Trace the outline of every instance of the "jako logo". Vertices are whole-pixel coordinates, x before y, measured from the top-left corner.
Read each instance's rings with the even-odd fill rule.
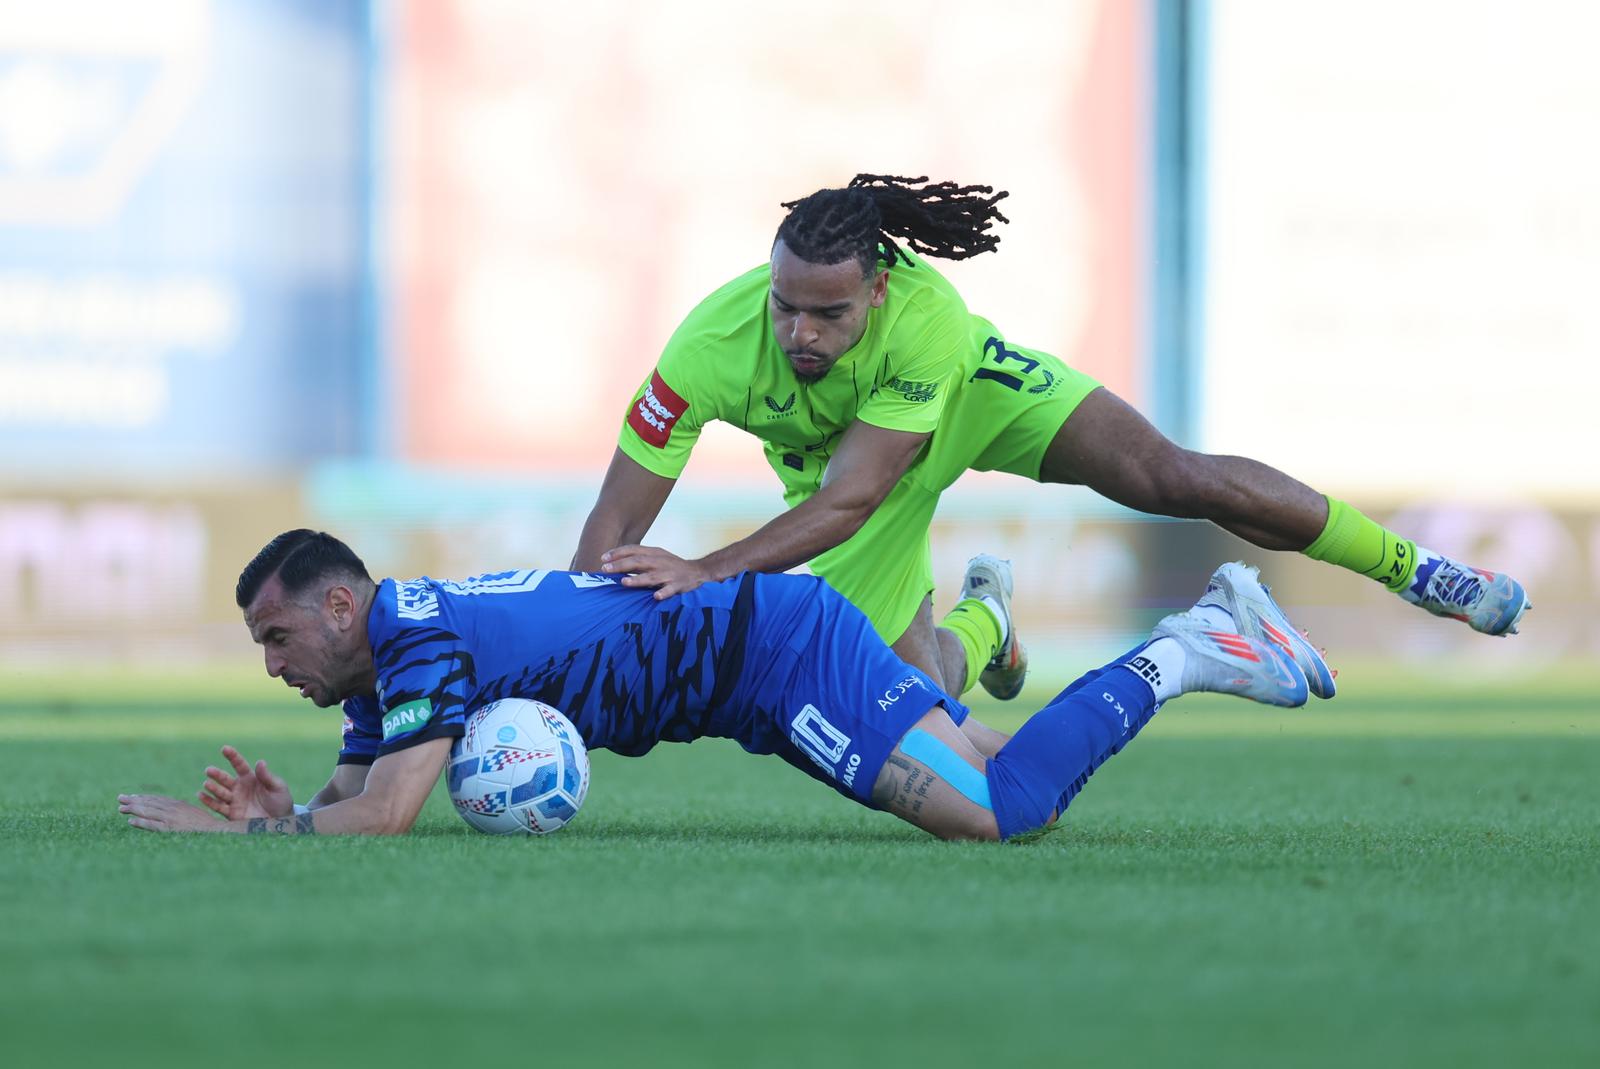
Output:
[[[861,759],[859,754],[852,754],[849,759],[843,778],[843,783],[847,786],[853,786],[853,781],[861,763]]]
[[[1105,702],[1113,705],[1115,713],[1121,716],[1122,720],[1122,726],[1126,735],[1131,726],[1125,708],[1121,702],[1117,700],[1115,696],[1108,692],[1102,691],[1102,698]]]

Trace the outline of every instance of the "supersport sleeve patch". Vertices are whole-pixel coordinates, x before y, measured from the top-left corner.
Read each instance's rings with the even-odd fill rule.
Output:
[[[643,442],[659,449],[667,445],[675,425],[688,409],[688,402],[669,387],[656,369],[629,411],[627,423]]]
[[[633,395],[618,435],[618,449],[652,474],[675,480],[680,476],[704,425],[744,406],[765,334],[770,332],[766,301],[769,268],[763,264],[719,289],[694,308],[677,327],[660,352],[652,370]]]
[[[669,364],[670,352],[640,388],[631,403],[618,437],[618,448],[646,470],[665,478],[676,479],[682,472],[700,433],[700,421],[715,405],[695,406],[691,411],[691,403],[682,394],[701,397],[684,381],[692,376],[667,369],[684,393],[669,385],[660,368]]]

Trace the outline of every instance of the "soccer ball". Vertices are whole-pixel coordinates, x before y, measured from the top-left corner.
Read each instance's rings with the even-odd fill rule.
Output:
[[[467,716],[465,733],[453,746],[447,772],[448,791],[458,813],[472,828],[491,834],[548,834],[571,822],[584,801],[590,779],[589,758],[578,732],[564,714],[543,702],[509,697],[483,706]]]

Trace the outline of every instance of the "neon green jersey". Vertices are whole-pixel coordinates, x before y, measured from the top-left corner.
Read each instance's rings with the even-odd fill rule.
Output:
[[[770,264],[751,270],[714,292],[689,314],[670,339],[653,372],[636,393],[620,435],[619,448],[653,474],[678,478],[705,422],[719,418],[761,438],[768,462],[782,480],[790,507],[819,488],[828,463],[843,431],[856,419],[890,430],[933,432],[954,391],[962,389],[980,361],[985,340],[996,332],[989,323],[970,314],[955,287],[918,257],[892,267],[883,306],[869,310],[865,334],[817,383],[800,383],[774,336],[768,308]]]

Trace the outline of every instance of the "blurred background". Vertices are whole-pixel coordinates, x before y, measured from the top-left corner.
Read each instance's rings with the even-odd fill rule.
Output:
[[[1591,60],[1600,7],[1579,1],[1381,3],[1107,0],[771,5],[740,0],[556,3],[510,0],[59,0],[49,5],[0,1],[0,669],[68,688],[95,677],[175,683],[213,673],[268,688],[231,598],[239,567],[279,530],[312,525],[348,539],[377,575],[452,575],[569,561],[631,395],[678,321],[702,296],[765,258],[785,201],[868,171],[990,184],[1011,191],[1000,252],[940,268],[1016,343],[1054,351],[1121,393],[1184,445],[1269,461],[1434,548],[1522,578],[1537,604],[1518,639],[1495,641],[1423,615],[1351,573],[1249,548],[1201,524],[1146,521],[1079,490],[971,474],[946,497],[933,536],[942,612],[970,554],[989,550],[1017,562],[1019,619],[1043,686],[1065,680],[1201,590],[1212,566],[1236,555],[1254,561],[1338,661],[1505,675],[1600,653],[1600,464],[1592,408],[1600,381],[1600,67]],[[648,541],[694,556],[747,533],[783,507],[755,440],[714,425]]]

